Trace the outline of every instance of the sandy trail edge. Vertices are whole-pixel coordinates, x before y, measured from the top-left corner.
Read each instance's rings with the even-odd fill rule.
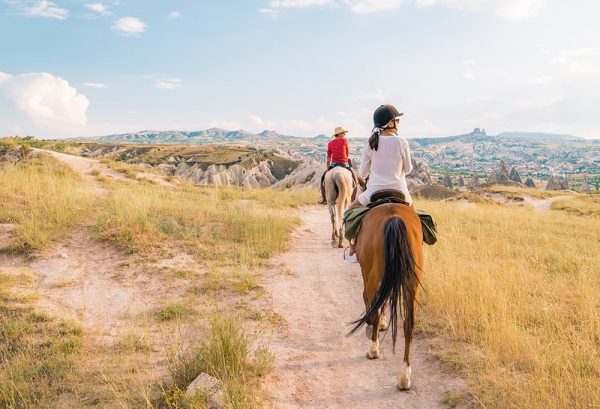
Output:
[[[287,320],[288,326],[271,341],[270,347],[275,356],[274,374],[267,380],[266,389],[272,395],[272,408],[447,408],[441,401],[445,392],[450,391],[462,394],[467,390],[464,380],[444,369],[440,363],[429,356],[427,340],[418,339],[414,342],[412,352],[413,389],[409,392],[399,392],[394,385],[402,362],[403,338],[399,339],[398,352],[392,355],[391,334],[384,338],[381,346],[382,358],[371,361],[364,358],[370,344],[362,329],[350,338],[346,336],[350,322],[359,316],[364,307],[362,300],[362,279],[359,266],[342,260],[342,249],[332,249],[329,244],[329,229],[327,209],[323,207],[309,207],[299,211],[304,225],[294,232],[292,250],[274,260],[292,271],[292,274],[273,274],[267,278],[265,285],[271,295],[273,309]]]

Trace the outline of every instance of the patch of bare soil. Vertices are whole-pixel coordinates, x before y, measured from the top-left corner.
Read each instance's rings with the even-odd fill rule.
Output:
[[[311,207],[299,211],[304,224],[293,234],[293,248],[275,261],[280,266],[267,276],[265,286],[270,292],[272,308],[287,320],[287,325],[272,337],[270,348],[275,356],[275,370],[265,385],[272,398],[272,407],[280,409],[303,408],[380,408],[447,408],[442,402],[445,392],[467,394],[465,382],[429,354],[430,340],[420,337],[412,344],[412,389],[408,392],[399,392],[395,386],[402,362],[403,342],[400,334],[397,353],[392,354],[391,333],[381,343],[382,358],[370,361],[364,357],[371,344],[362,330],[348,337],[349,323],[359,317],[364,308],[362,297],[362,276],[358,264],[351,264],[342,259],[343,249],[331,249],[329,244],[330,226],[326,208]],[[465,407],[467,402],[458,406]]]
[[[551,208],[552,203],[559,200],[569,197],[570,196],[557,196],[545,199],[540,199],[528,196],[523,196],[522,200],[516,200],[505,196],[501,194],[487,194],[484,196],[499,203],[507,205],[514,205],[521,206],[525,205],[530,206],[537,212],[548,212]]]
[[[0,248],[8,246],[11,242],[13,238],[14,225],[9,223],[0,223]]]

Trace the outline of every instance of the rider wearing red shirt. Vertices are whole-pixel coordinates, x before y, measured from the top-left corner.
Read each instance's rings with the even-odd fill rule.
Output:
[[[326,204],[324,181],[325,175],[327,171],[337,166],[342,166],[348,169],[352,174],[354,180],[354,176],[349,159],[349,143],[345,136],[348,131],[341,127],[337,127],[334,132],[333,139],[328,143],[327,154],[327,170],[323,174],[321,180],[321,190],[322,198],[319,203]]]
[[[331,140],[328,144],[327,154],[328,170],[330,165],[336,163],[348,163],[349,145],[348,140],[344,136],[345,133],[341,133],[340,136],[336,136],[336,139]]]

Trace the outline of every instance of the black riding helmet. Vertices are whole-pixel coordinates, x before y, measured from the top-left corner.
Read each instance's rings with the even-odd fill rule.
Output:
[[[403,113],[400,113],[393,105],[387,104],[386,105],[382,105],[376,109],[373,116],[374,126],[378,128],[382,128],[389,122],[393,119],[403,115]]]

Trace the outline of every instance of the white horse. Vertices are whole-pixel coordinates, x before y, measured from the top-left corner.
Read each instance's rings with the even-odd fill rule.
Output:
[[[344,235],[343,232],[343,219],[344,213],[352,201],[352,196],[354,188],[353,178],[350,171],[340,166],[337,166],[327,172],[324,182],[327,202],[331,218],[332,228],[331,244],[333,248],[337,247],[341,249]]]

